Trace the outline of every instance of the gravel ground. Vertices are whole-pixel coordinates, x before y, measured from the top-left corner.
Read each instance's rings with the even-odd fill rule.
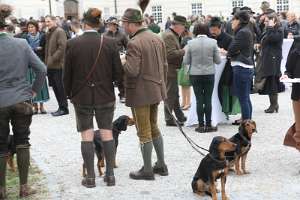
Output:
[[[202,158],[199,154],[194,151],[176,128],[164,126],[163,107],[160,105],[159,125],[164,136],[166,161],[168,165],[170,174],[167,178],[156,176],[156,181],[136,181],[129,179],[128,173],[141,167],[142,161],[135,129],[131,127],[119,137],[119,144],[117,156],[118,167],[115,171],[117,183],[116,187],[107,188],[99,176],[96,181],[97,188],[87,189],[81,186],[81,170],[82,160],[80,150],[80,135],[76,132],[75,117],[72,105],[70,103],[70,115],[54,118],[50,114],[34,116],[33,123],[31,129],[32,156],[38,166],[47,177],[50,194],[50,199],[106,199],[130,200],[139,199],[163,200],[188,199],[211,199],[195,196],[192,192],[190,185],[191,180]],[[252,148],[248,156],[246,165],[251,174],[242,176],[230,175],[227,180],[226,188],[229,198],[233,200],[291,200],[300,199],[300,188],[299,179],[300,161],[299,152],[291,148],[287,148],[282,145],[284,134],[293,121],[293,117],[290,98],[290,90],[279,96],[280,109],[278,114],[266,114],[262,111],[268,106],[268,96],[251,95],[254,106],[253,118],[257,121],[258,133],[253,137]],[[213,137],[219,135],[230,137],[237,132],[237,127],[227,124],[221,124],[217,133],[201,134],[194,132],[194,128],[183,128],[200,146],[208,147]],[[130,114],[130,110],[123,105],[118,103],[115,116],[119,116],[123,114]],[[46,105],[49,112],[56,110],[56,101],[51,90],[52,99]],[[235,119],[240,116],[232,116],[231,121]]]

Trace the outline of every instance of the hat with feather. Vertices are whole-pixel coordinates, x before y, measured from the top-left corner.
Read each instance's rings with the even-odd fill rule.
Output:
[[[121,21],[125,22],[134,23],[139,23],[144,21],[143,16],[144,12],[146,9],[150,1],[151,0],[139,0],[138,2],[138,6],[139,6],[141,10],[132,8],[128,8],[127,11],[126,9],[122,17]]]

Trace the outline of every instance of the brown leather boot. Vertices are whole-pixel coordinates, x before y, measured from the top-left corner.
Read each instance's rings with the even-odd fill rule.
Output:
[[[20,187],[20,192],[19,194],[20,198],[28,197],[29,196],[37,193],[37,191],[31,188],[26,184],[22,185]]]
[[[89,178],[85,177],[84,179],[83,177],[82,184],[82,185],[88,188],[92,188],[96,187],[95,180],[95,178]]]

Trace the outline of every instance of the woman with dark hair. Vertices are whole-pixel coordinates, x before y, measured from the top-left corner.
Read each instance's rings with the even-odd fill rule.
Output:
[[[271,14],[266,15],[265,20],[265,30],[261,37],[261,48],[260,63],[256,75],[256,79],[260,80],[258,85],[261,85],[257,89],[260,95],[269,95],[270,105],[265,111],[265,113],[271,113],[278,112],[279,107],[278,102],[278,93],[284,91],[284,86],[279,80],[281,73],[280,66],[281,68],[282,51],[282,47],[284,35],[284,31],[275,12]]]
[[[46,40],[45,39],[45,35],[44,33],[39,31],[39,27],[38,22],[34,21],[29,21],[27,24],[28,33],[27,34],[26,39],[28,43],[36,55],[43,61],[44,61],[45,53],[45,48],[44,50]],[[40,114],[45,114],[47,113],[44,107],[44,102],[48,101],[49,99],[49,94],[47,85],[47,81],[45,79],[45,82],[42,88],[42,89],[33,100],[33,114],[37,114],[40,109]],[[28,81],[29,81],[31,85],[33,83],[35,79],[35,75],[30,66],[28,73]],[[40,105],[40,107],[38,107],[38,102]]]
[[[254,72],[253,69],[254,65],[253,60],[253,49],[254,43],[252,33],[248,26],[250,19],[250,17],[247,11],[240,11],[235,14],[232,21],[232,28],[234,32],[234,39],[229,47],[227,55],[231,60],[231,65],[233,68],[233,88],[235,95],[239,98],[240,106],[241,104],[242,120],[253,118],[252,117],[252,106],[250,98],[250,94],[252,81]]]
[[[217,43],[215,39],[208,38],[208,25],[200,23],[195,25],[193,33],[197,37],[187,43],[186,49],[186,53],[184,57],[183,63],[186,65],[190,65],[189,71],[191,84],[193,88],[196,97],[197,107],[197,111],[199,126],[194,130],[201,133],[206,132],[212,132],[217,131],[217,127],[213,127],[211,123],[212,103],[212,96],[214,84],[215,64],[221,64],[221,59],[218,48]],[[205,119],[206,123],[204,123],[204,113],[205,115]]]

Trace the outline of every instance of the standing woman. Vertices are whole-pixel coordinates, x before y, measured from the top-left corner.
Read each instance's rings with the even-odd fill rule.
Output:
[[[194,130],[201,133],[205,132],[212,132],[217,131],[217,127],[213,127],[211,123],[212,103],[212,96],[214,84],[215,64],[221,64],[221,59],[218,48],[217,43],[215,39],[208,38],[208,25],[200,23],[195,25],[193,32],[196,38],[188,42],[186,49],[186,53],[184,57],[183,64],[190,65],[190,80],[196,97],[197,107],[197,111],[199,126]],[[205,123],[204,123],[204,113],[205,115]]]
[[[294,42],[290,50],[287,60],[286,66],[286,70],[285,74],[287,74],[282,77],[282,79],[287,78],[300,78],[300,38],[295,38]],[[292,91],[291,98],[293,103],[293,107],[295,119],[295,125],[293,129],[293,137],[294,141],[289,141],[296,145],[294,147],[300,151],[300,83],[293,83],[292,87]]]
[[[181,69],[178,72],[178,83],[181,87],[181,97],[182,101],[181,106],[182,110],[187,110],[190,108],[191,104],[191,86],[190,81],[188,76],[189,66],[182,65]],[[185,32],[183,33],[183,37],[181,43],[181,47],[183,48],[187,45],[188,41],[192,39],[192,34],[186,26]]]
[[[282,47],[284,35],[284,32],[276,13],[270,13],[265,18],[265,30],[261,37],[261,65],[257,74],[257,79],[261,79],[260,80],[262,86],[258,90],[259,94],[264,95],[269,95],[270,105],[264,112],[267,113],[271,113],[278,112],[279,107],[278,102],[278,93],[284,91],[284,84],[280,83],[279,79],[281,75],[281,71]]]
[[[253,57],[253,45],[254,45],[252,33],[248,26],[250,17],[247,11],[241,11],[236,13],[233,17],[232,24],[232,28],[235,35],[233,40],[228,50],[228,56],[231,60],[231,65],[233,68],[233,85],[235,94],[238,98],[241,106],[242,116],[242,120],[251,119],[252,117],[252,106],[250,96],[251,87],[254,71],[253,72],[254,65],[252,55]]]
[[[45,42],[46,42],[44,33],[39,31],[39,27],[38,22],[34,21],[29,21],[27,24],[27,28],[28,32],[26,38],[27,41],[31,48],[38,57],[44,62],[45,54]],[[45,79],[42,89],[33,100],[33,114],[37,114],[40,109],[40,114],[45,114],[47,113],[44,107],[44,102],[48,101],[49,99],[49,94],[47,85],[47,81]],[[31,85],[34,81],[36,76],[32,70],[31,66],[29,66],[28,75],[28,79]],[[38,102],[40,105],[40,107],[38,107]]]

